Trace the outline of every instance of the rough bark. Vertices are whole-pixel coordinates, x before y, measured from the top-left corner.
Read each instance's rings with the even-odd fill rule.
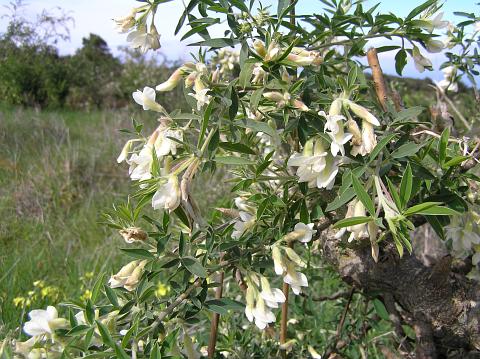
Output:
[[[415,356],[419,358],[429,358],[446,357],[453,358],[480,357],[480,285],[467,279],[464,275],[453,273],[450,268],[451,258],[445,257],[429,268],[413,255],[405,254],[401,259],[394,246],[385,241],[381,250],[379,262],[375,263],[371,255],[370,246],[361,244],[354,248],[347,248],[344,241],[334,238],[334,231],[328,228],[322,232],[320,240],[326,256],[330,262],[338,271],[343,280],[368,295],[378,296],[379,294],[392,298],[398,307],[402,321],[413,326],[417,335],[416,351]]]

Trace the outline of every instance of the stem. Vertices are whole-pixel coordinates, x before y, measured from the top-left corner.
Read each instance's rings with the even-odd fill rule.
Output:
[[[214,358],[216,344],[218,328],[220,314],[214,313],[212,321],[210,336],[208,347],[208,358]],[[215,296],[216,299],[221,299],[223,290],[224,272],[219,272],[219,285],[216,289]]]
[[[324,43],[326,44],[319,45],[311,48],[312,50],[316,50],[333,46],[340,45],[344,45],[350,43],[354,41],[364,40],[376,38],[381,37],[399,37],[403,38],[403,34],[393,31],[393,32],[382,34],[374,34],[362,36],[358,38],[354,39],[349,39],[336,42]]]
[[[185,300],[187,299],[191,292],[202,284],[202,278],[197,278],[190,287],[187,288],[184,293],[183,293],[172,302],[166,309],[161,312],[155,320],[150,329],[151,331],[157,328],[165,318],[168,315],[178,306]]]
[[[370,48],[367,52],[367,59],[370,67],[371,67],[374,84],[375,90],[378,98],[381,104],[384,111],[388,110],[386,104],[387,100],[387,91],[383,74],[378,58],[376,48]]]
[[[282,305],[281,316],[280,339],[280,344],[284,344],[287,340],[287,328],[288,312],[289,290],[289,284],[285,283],[283,283],[283,293],[285,297],[285,301]],[[281,354],[282,358],[286,358],[286,350],[282,349]],[[292,248],[294,243],[293,241],[288,243],[288,247]]]

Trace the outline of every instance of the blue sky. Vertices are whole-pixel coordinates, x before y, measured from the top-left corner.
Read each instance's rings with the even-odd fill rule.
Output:
[[[45,9],[53,9],[59,6],[70,13],[75,20],[75,24],[71,31],[71,41],[59,44],[60,51],[64,54],[73,53],[81,44],[81,40],[91,32],[99,35],[105,39],[114,53],[118,53],[118,46],[126,45],[125,35],[115,33],[111,19],[128,13],[130,8],[139,4],[133,0],[103,0],[99,1],[83,0],[26,0],[27,6],[24,11],[27,17],[31,17]],[[181,36],[174,37],[173,32],[179,17],[183,9],[183,3],[179,0],[161,5],[158,12],[157,27],[162,36],[161,40],[162,46],[161,52],[170,60],[189,58],[189,49],[179,41]],[[406,15],[409,11],[423,2],[418,0],[380,0],[376,1],[366,0],[364,7],[370,7],[378,2],[382,3],[379,10],[383,12],[392,12],[398,16]],[[478,12],[480,8],[474,0],[446,0],[444,6],[445,18],[449,20],[455,20],[454,11]],[[320,12],[323,4],[317,0],[299,0],[296,13],[303,13]],[[420,74],[415,70],[413,65],[410,61],[405,70],[405,74],[409,76],[420,77],[428,76],[438,80],[442,78],[441,72],[437,71]],[[381,59],[385,72],[394,73],[393,54],[383,54]],[[443,61],[443,57],[437,54],[428,54],[436,70]],[[2,5],[8,5],[9,0],[0,0],[0,17],[5,11]],[[0,19],[0,33],[6,28],[6,19]],[[275,0],[267,0],[268,3],[276,4]]]

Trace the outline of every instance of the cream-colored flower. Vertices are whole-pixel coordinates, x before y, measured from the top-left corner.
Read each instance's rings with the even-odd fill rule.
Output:
[[[164,82],[156,86],[156,90],[160,92],[170,91],[174,89],[180,82],[182,79],[185,72],[185,68],[182,66],[174,71],[172,75]]]
[[[298,240],[303,243],[307,243],[310,242],[313,236],[316,232],[317,231],[312,228],[314,227],[314,223],[305,224],[301,222],[300,222],[295,225],[293,234],[294,233],[295,233]]]
[[[46,335],[49,336],[57,329],[65,328],[68,326],[68,322],[66,319],[58,317],[58,313],[55,307],[49,305],[46,310],[39,309],[30,311],[29,314],[29,320],[24,324],[23,331],[27,334],[34,337]]]
[[[427,68],[432,68],[432,62],[427,58],[422,55],[418,47],[414,46],[412,50],[412,55],[416,69],[420,72],[424,72],[426,67]]]
[[[137,13],[137,9],[133,8],[128,15],[123,17],[114,19],[115,24],[116,22],[116,27],[117,31],[121,33],[125,33],[129,31],[134,27],[136,23],[135,18]]]
[[[177,152],[177,147],[181,144],[174,140],[183,141],[183,131],[179,129],[174,129],[166,128],[160,131],[154,145],[157,157],[165,156],[169,154],[175,155]]]
[[[245,232],[255,224],[255,216],[250,213],[244,211],[240,211],[239,216],[241,217],[235,222],[234,229],[234,230],[231,236],[235,239],[239,239]]]
[[[169,210],[169,213],[173,211],[180,205],[181,199],[181,193],[180,189],[179,182],[177,175],[170,175],[167,183],[161,185],[152,198],[152,206],[154,210],[160,209]]]
[[[330,147],[331,153],[334,157],[340,152],[344,157],[345,153],[344,145],[354,136],[350,133],[344,133],[344,125],[345,117],[342,115],[328,115],[321,111],[318,115],[324,116],[327,120],[325,124],[325,131],[329,136],[332,140]]]
[[[303,287],[308,287],[308,282],[307,278],[305,274],[301,272],[297,272],[294,267],[292,263],[288,263],[287,266],[286,273],[283,279],[285,283],[289,284],[291,286],[292,290],[296,295],[300,294],[302,286]]]
[[[267,278],[261,275],[260,278],[262,289],[260,295],[265,301],[268,306],[272,308],[277,308],[279,303],[284,303],[286,299],[281,289],[275,288],[272,289],[269,282]]]
[[[132,93],[132,96],[136,103],[142,106],[144,110],[152,110],[158,112],[166,113],[165,109],[159,104],[155,101],[156,97],[156,93],[154,89],[149,87],[144,87],[143,91],[138,90]]]
[[[133,291],[136,287],[138,283],[143,272],[144,268],[147,263],[147,260],[135,260],[123,266],[117,274],[111,276],[109,280],[109,284],[111,288],[123,287],[129,291]]]
[[[444,28],[448,26],[449,22],[447,21],[442,20],[444,14],[443,12],[439,12],[433,19],[427,18],[422,19],[421,27],[430,32],[432,32],[436,29],[440,29]]]
[[[253,315],[255,319],[255,323],[258,328],[263,330],[264,329],[265,329],[268,324],[271,323],[275,322],[275,316],[271,310],[265,305],[265,303],[264,299],[260,296],[258,296],[256,301],[256,305],[254,309],[253,310]]]
[[[343,99],[343,104],[347,106],[353,113],[361,119],[368,122],[373,125],[376,126],[380,126],[380,123],[378,119],[364,107],[360,105],[359,105],[352,101],[347,99],[345,99],[344,101]]]
[[[437,53],[441,52],[444,48],[445,46],[443,42],[439,40],[432,39],[428,39],[430,40],[426,41],[425,46],[428,52],[433,53]]]
[[[276,274],[279,275],[283,275],[283,274],[286,269],[286,267],[285,262],[280,249],[278,246],[273,246],[272,249],[272,256],[274,263],[274,269]]]

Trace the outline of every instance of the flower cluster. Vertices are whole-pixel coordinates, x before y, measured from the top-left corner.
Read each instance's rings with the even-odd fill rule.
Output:
[[[160,35],[157,30],[154,21],[156,9],[156,5],[147,5],[137,8],[133,8],[129,14],[120,18],[114,19],[117,31],[121,33],[128,33],[127,40],[132,48],[139,49],[142,53],[146,53],[149,50],[157,50],[161,47],[160,42]],[[147,25],[147,21],[150,14],[151,14],[151,22],[149,28]],[[139,19],[135,18],[140,14]]]

